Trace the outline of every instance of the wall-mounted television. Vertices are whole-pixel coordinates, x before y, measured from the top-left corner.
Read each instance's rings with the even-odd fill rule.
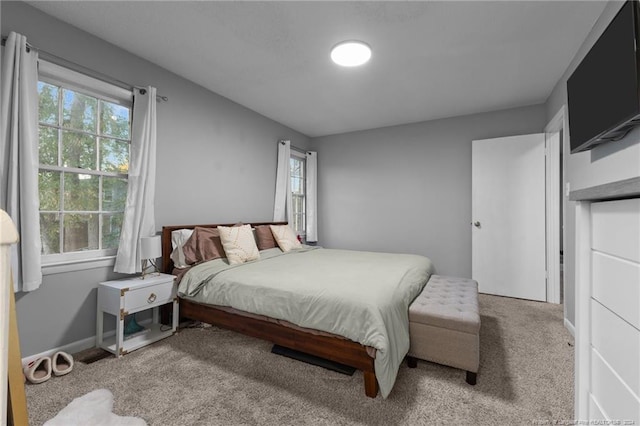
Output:
[[[600,144],[621,139],[634,127],[640,124],[640,56],[638,50],[640,46],[639,7],[637,0],[628,0],[623,6],[567,81],[569,126],[571,153],[589,150]]]

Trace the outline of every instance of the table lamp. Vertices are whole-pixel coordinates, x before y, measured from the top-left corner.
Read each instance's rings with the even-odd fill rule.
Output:
[[[162,256],[161,240],[161,236],[155,235],[156,236],[142,237],[140,241],[140,256],[142,264],[142,274],[141,279],[145,278],[147,274],[148,264],[150,264],[154,269],[152,273],[157,271],[156,259]]]

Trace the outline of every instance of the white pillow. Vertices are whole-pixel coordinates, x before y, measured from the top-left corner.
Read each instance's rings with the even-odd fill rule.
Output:
[[[278,245],[283,252],[288,252],[294,249],[300,248],[302,246],[295,233],[288,225],[270,225],[271,230],[274,237]]]
[[[181,229],[172,231],[171,235],[172,247],[172,252],[170,257],[174,263],[174,267],[180,269],[187,268],[189,265],[186,264],[185,256],[183,252],[183,246],[191,236],[193,232],[193,229]]]
[[[231,227],[219,226],[217,228],[220,234],[220,238],[227,258],[230,265],[241,264],[253,260],[259,259],[260,257],[253,233],[250,225],[243,225],[241,226],[235,226]]]

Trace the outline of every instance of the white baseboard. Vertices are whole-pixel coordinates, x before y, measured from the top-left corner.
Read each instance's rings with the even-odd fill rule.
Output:
[[[566,318],[564,320],[564,324],[565,328],[569,331],[571,335],[575,338],[575,329],[573,324]]]
[[[24,366],[33,361],[43,357],[50,357],[59,351],[63,351],[67,353],[72,354],[88,349],[96,347],[96,336],[86,338],[58,347],[47,350],[43,352],[22,358],[22,365]],[[104,338],[110,337],[115,335],[115,329],[104,333]],[[153,320],[150,318],[139,322],[142,325],[149,323]]]
[[[48,350],[37,354],[32,355],[22,358],[22,365],[24,366],[33,361],[43,357],[49,357],[55,354],[56,352],[61,351],[71,354],[85,350],[96,346],[96,336],[92,336],[69,344],[54,348]],[[112,330],[111,332],[105,333],[105,337],[108,334],[113,335],[116,333]]]

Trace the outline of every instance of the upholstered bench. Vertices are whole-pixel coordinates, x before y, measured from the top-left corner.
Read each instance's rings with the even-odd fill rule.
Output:
[[[420,295],[414,300],[409,309],[410,350],[407,358],[408,366],[414,369],[417,365],[416,358],[466,370],[466,382],[475,386],[479,363],[479,340],[480,320],[478,302],[478,286],[476,281],[462,278],[433,275]]]

